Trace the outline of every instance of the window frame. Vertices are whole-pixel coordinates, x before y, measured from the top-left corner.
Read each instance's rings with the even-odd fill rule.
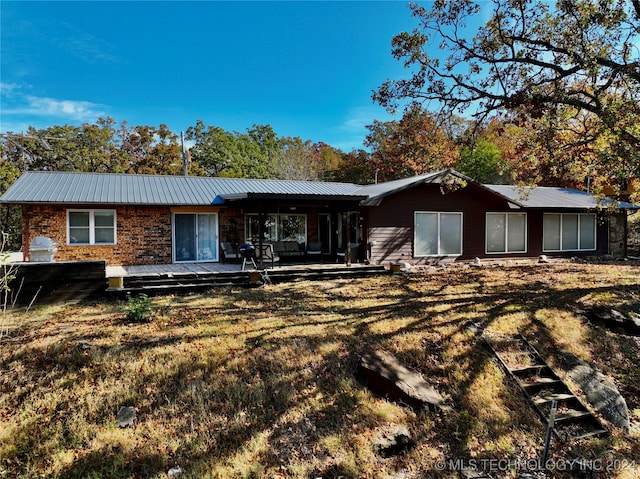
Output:
[[[580,252],[587,251],[597,251],[597,215],[594,213],[556,213],[548,212],[543,214],[543,224],[542,247],[543,252],[567,252],[576,251]],[[560,217],[559,245],[559,249],[545,249],[545,241],[547,232],[544,226],[544,218],[551,215],[558,216]],[[564,216],[577,216],[577,248],[563,248],[564,230]],[[582,228],[581,226],[582,218],[587,216],[593,219],[593,248],[581,248],[581,240]]]
[[[281,239],[282,233],[282,229],[281,217],[294,216],[303,218],[304,222],[304,230],[302,242],[306,242],[308,233],[308,215],[305,213],[284,212],[280,213],[271,213],[265,215],[269,222],[268,230],[271,230],[270,233],[267,231],[262,233],[268,233],[269,239],[266,238],[262,241],[269,243],[279,241],[295,241],[290,239]],[[251,221],[259,216],[258,213],[245,213],[245,241],[251,244],[252,238]],[[259,232],[255,232],[256,236]]]
[[[528,252],[528,218],[527,213],[517,212],[487,212],[485,216],[485,254],[489,255],[506,254],[519,254]],[[505,216],[504,231],[504,241],[505,247],[504,251],[489,251],[489,245],[488,241],[489,237],[488,222],[489,215],[496,216],[500,215]],[[524,250],[509,250],[509,216],[524,216]]]
[[[117,245],[117,211],[114,209],[89,209],[80,208],[76,209],[66,209],[66,216],[67,246],[110,246]],[[89,213],[89,223],[88,227],[89,231],[89,242],[72,242],[71,234],[70,213]],[[113,217],[113,242],[96,242],[96,224],[95,219],[96,213],[111,213]],[[98,226],[97,229],[107,229],[106,227]]]
[[[464,229],[464,216],[463,212],[451,211],[414,211],[414,223],[413,228],[414,232],[413,253],[415,258],[444,257],[458,257],[463,255]],[[417,221],[417,217],[421,214],[437,214],[437,238],[438,242],[437,249],[438,249],[437,253],[431,254],[418,254],[417,247],[418,242]],[[455,215],[459,217],[460,232],[459,245],[459,253],[449,254],[441,253],[441,215]]]

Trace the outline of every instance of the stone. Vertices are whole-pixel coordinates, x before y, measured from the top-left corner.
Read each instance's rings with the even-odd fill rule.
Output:
[[[374,452],[384,457],[390,457],[398,455],[413,447],[415,444],[411,437],[407,427],[402,425],[398,425],[390,429],[379,431],[376,437],[374,438],[372,446]]]
[[[595,306],[586,312],[587,316],[591,321],[602,324],[611,329],[615,329],[620,328],[628,334],[639,336],[640,334],[640,315],[632,312],[626,315],[614,309],[602,306]]]
[[[549,263],[549,260],[546,255],[542,254],[544,255],[540,255],[538,259],[538,263],[542,263],[544,264]]]
[[[483,264],[481,260],[477,257],[476,257],[471,264],[471,265],[475,267],[479,267],[479,268],[483,266]]]
[[[584,394],[588,402],[606,419],[617,427],[628,433],[630,424],[627,405],[625,400],[619,392],[615,384],[605,376],[590,365],[576,356],[569,352],[565,351],[562,354],[562,367],[572,381],[578,385]]]
[[[117,414],[117,420],[118,426],[122,428],[131,426],[135,423],[136,417],[136,411],[134,407],[128,406],[121,406]]]
[[[414,266],[409,263],[410,262],[405,261],[401,261],[398,263],[400,267],[400,271],[405,272],[409,272],[414,270]]]
[[[360,360],[357,373],[358,377],[372,392],[393,401],[404,403],[416,409],[432,408],[441,407],[444,401],[443,396],[417,372],[409,369],[400,363],[395,357],[380,351],[363,354]]]
[[[177,466],[172,468],[167,472],[167,476],[171,478],[177,477],[181,475],[183,472],[182,468],[179,466]]]

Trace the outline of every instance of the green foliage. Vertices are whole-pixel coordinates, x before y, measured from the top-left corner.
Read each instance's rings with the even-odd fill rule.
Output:
[[[456,170],[470,177],[476,181],[482,183],[491,184],[502,183],[505,175],[505,165],[502,159],[501,153],[497,146],[493,143],[481,138],[473,143],[462,148],[459,159],[454,166]]]
[[[135,296],[129,295],[127,298],[127,304],[125,309],[126,315],[126,319],[131,322],[136,322],[136,323],[149,321],[151,313],[153,312],[153,305],[151,299],[145,294],[140,294]]]

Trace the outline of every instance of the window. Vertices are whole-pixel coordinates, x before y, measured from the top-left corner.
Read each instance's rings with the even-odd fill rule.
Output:
[[[569,251],[592,250],[596,250],[596,218],[594,214],[545,214],[543,222],[543,251]]]
[[[414,253],[416,257],[423,256],[445,256],[449,255],[454,256],[462,254],[462,213],[422,212],[415,212],[415,236],[414,241],[415,249]]]
[[[107,245],[116,243],[116,213],[112,210],[68,210],[68,244],[73,245],[98,245],[103,244]]]
[[[262,226],[263,237],[263,241],[273,242],[276,241],[296,241],[301,243],[306,241],[307,217],[303,214],[275,214],[264,216],[264,222]],[[247,240],[255,244],[259,243],[259,233],[260,229],[259,218],[258,214],[248,214],[246,217],[246,236]]]
[[[215,213],[174,213],[173,218],[173,229],[174,261],[179,262],[186,261],[190,262],[197,261],[217,261],[218,257],[218,215]]]
[[[526,253],[527,218],[526,214],[520,213],[487,213],[486,220],[486,253]]]

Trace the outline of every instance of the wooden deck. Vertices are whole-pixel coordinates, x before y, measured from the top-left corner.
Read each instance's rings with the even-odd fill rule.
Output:
[[[177,264],[150,265],[106,266],[106,274],[107,278],[114,277],[121,277],[142,276],[176,274],[176,275],[187,274],[242,273],[242,263],[179,263]],[[352,263],[349,267],[345,264],[335,263],[295,263],[293,264],[277,265],[273,268],[269,265],[266,269],[267,271],[282,272],[302,272],[306,270],[330,269],[341,270],[346,270],[366,267],[367,265],[360,263]],[[255,270],[254,265],[248,265],[244,272]]]
[[[108,293],[118,294],[135,292],[158,293],[176,291],[200,290],[218,286],[233,285],[256,286],[267,282],[277,283],[301,280],[322,280],[338,278],[354,278],[391,273],[384,266],[366,265],[357,263],[350,265],[331,263],[319,264],[315,263],[291,264],[258,270],[251,266],[242,271],[242,264],[200,263],[134,266],[108,266],[106,273],[109,284]]]

